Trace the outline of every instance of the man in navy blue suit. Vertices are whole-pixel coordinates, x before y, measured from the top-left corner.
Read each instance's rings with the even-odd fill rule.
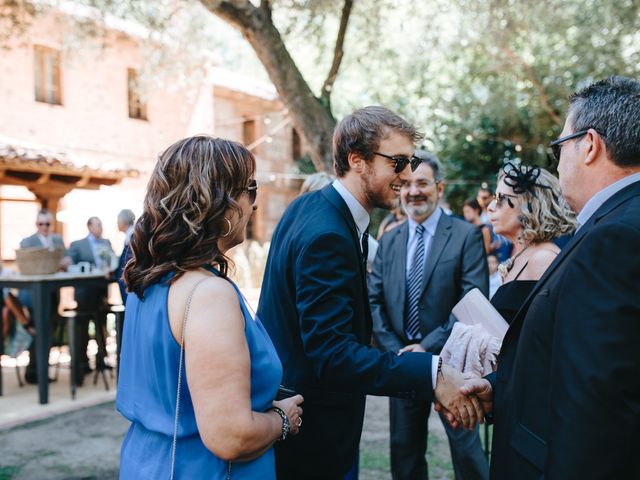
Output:
[[[118,284],[123,305],[126,305],[127,296],[126,287],[123,276],[125,266],[132,257],[132,252],[130,244],[131,238],[133,234],[135,219],[135,215],[131,209],[125,209],[120,211],[117,217],[117,222],[118,230],[126,234],[125,235],[124,246],[119,258],[118,265],[115,272],[115,278]]]
[[[367,253],[369,215],[374,207],[391,208],[397,205],[401,184],[409,180],[410,166],[415,169],[421,161],[414,156],[414,143],[421,136],[411,124],[383,107],[365,107],[344,118],[335,129],[333,140],[334,169],[338,180],[321,190],[304,195],[289,206],[274,232],[261,293],[258,313],[276,347],[283,366],[283,385],[304,395],[304,424],[299,435],[276,444],[276,466],[278,479],[332,480],[341,478],[352,465],[360,438],[367,394],[432,400],[434,396],[444,405],[449,405],[466,425],[473,424],[481,415],[477,401],[463,403],[459,387],[463,378],[429,353],[412,352],[399,355],[394,352],[382,352],[369,346],[372,330],[372,322],[367,293],[365,264]]]
[[[467,388],[493,404],[494,430],[490,477],[495,480],[580,479],[640,479],[640,456],[636,453],[640,433],[640,282],[637,277],[640,267],[640,82],[625,77],[612,77],[588,86],[571,97],[569,111],[562,133],[551,145],[559,162],[558,171],[563,194],[577,215],[578,229],[538,282],[512,322],[504,340],[498,361],[499,369],[485,379],[471,381]]]

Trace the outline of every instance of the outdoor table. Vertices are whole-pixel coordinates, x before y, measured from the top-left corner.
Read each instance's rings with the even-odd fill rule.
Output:
[[[48,404],[49,378],[48,374],[49,360],[49,350],[51,343],[52,330],[51,305],[51,292],[62,287],[77,287],[106,286],[111,281],[102,273],[73,273],[59,272],[54,274],[36,275],[28,275],[16,274],[0,276],[0,288],[6,288],[31,289],[33,301],[33,316],[36,332],[35,342],[39,403]],[[72,344],[74,339],[69,339]],[[72,370],[74,362],[72,358]]]

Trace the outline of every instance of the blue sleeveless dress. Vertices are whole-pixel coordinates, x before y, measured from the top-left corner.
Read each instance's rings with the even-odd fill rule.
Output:
[[[170,474],[172,440],[173,436],[180,346],[171,333],[167,309],[170,274],[166,279],[147,288],[142,301],[133,293],[127,299],[116,407],[121,414],[132,422],[121,447],[120,479],[168,479]],[[175,479],[275,479],[275,464],[273,447],[256,459],[245,462],[227,462],[217,457],[205,447],[199,435],[185,371],[183,366],[175,471]],[[266,331],[258,319],[253,319],[237,286],[231,282],[236,290],[245,321],[245,333],[251,360],[251,403],[253,411],[264,412],[270,409],[282,377],[282,367],[274,347]],[[208,268],[216,275],[220,275],[216,269]]]

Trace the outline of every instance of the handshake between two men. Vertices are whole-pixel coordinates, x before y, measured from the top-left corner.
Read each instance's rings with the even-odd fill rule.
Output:
[[[457,428],[462,427],[472,431],[477,423],[484,423],[484,417],[492,412],[493,392],[489,381],[470,373],[463,373],[442,362],[442,358],[439,358],[434,394],[435,398],[434,403],[436,411],[443,413],[452,427]],[[400,349],[398,355],[408,352],[425,352],[418,344],[413,344]]]

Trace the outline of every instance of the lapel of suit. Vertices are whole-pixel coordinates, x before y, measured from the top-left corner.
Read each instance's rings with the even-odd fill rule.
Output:
[[[389,244],[389,270],[390,268],[389,278],[394,286],[393,290],[394,298],[390,306],[392,311],[390,316],[395,325],[397,331],[404,331],[404,315],[406,290],[407,246],[409,230],[409,222],[407,221],[387,234],[391,236]]]
[[[580,242],[592,227],[601,219],[617,207],[634,196],[640,195],[640,182],[636,182],[621,190],[606,201],[575,234],[568,243],[567,243],[536,284],[523,304],[520,308],[508,330],[504,340],[515,332],[519,331],[520,325],[526,315],[530,304],[549,278],[562,262],[567,258],[569,254]]]
[[[362,258],[361,248],[361,244],[356,225],[352,214],[344,200],[332,185],[328,185],[321,192],[326,199],[339,211],[346,223],[358,253],[358,258]],[[365,291],[366,293],[366,273],[364,261],[359,261],[358,265]],[[368,304],[368,295],[365,295],[367,302]]]
[[[438,260],[442,253],[448,241],[451,234],[451,219],[443,212],[442,212],[436,228],[434,236],[432,240],[431,245],[427,253],[427,259],[425,264],[425,268],[423,276],[422,293],[426,289],[434,270]]]

